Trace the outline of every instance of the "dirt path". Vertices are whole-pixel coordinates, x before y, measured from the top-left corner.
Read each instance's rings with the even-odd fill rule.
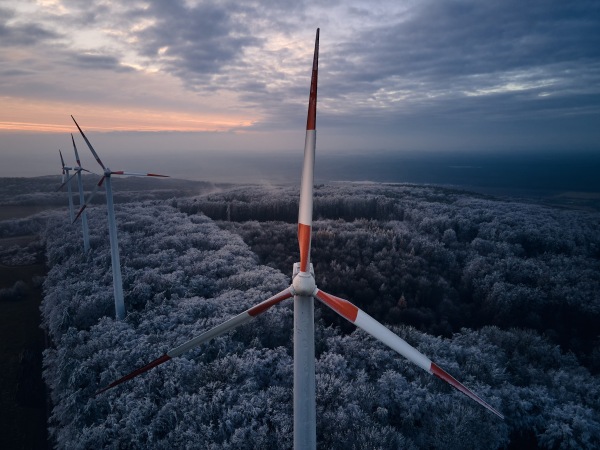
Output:
[[[44,276],[46,270],[43,264],[20,266],[0,266],[0,284],[11,285],[14,280],[23,280],[28,286],[28,291],[25,297],[17,300],[0,301],[0,359],[1,363],[0,378],[0,449],[47,449],[46,410],[46,399],[44,386],[41,379],[42,353],[45,346],[43,331],[39,328],[40,320],[39,308],[42,298],[42,288],[33,284],[31,279],[35,276]]]

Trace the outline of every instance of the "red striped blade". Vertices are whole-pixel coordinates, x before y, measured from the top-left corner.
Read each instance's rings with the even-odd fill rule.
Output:
[[[313,203],[314,166],[316,131],[316,117],[317,95],[319,40],[319,29],[317,29],[315,42],[309,99],[304,156],[300,193],[298,225],[298,238],[300,253],[300,272],[309,272],[310,262],[311,234],[312,223]]]
[[[65,173],[66,175],[65,165],[61,150],[59,148],[59,153],[61,161],[62,170],[61,183],[65,184]]]
[[[424,355],[405,341],[349,301],[330,295],[318,289],[315,297],[343,317],[368,333],[375,338],[423,369],[436,376],[449,384],[499,417],[503,419],[503,415],[469,389],[446,372]]]
[[[62,154],[61,150],[59,148],[59,153],[60,157],[63,170],[63,174],[64,172],[65,164]]]
[[[258,304],[205,332],[198,336],[193,338],[181,345],[166,353],[172,357],[178,356],[186,351],[235,328],[247,322],[253,318],[261,314],[282,301],[293,297],[290,287]]]
[[[249,321],[253,318],[261,314],[282,301],[293,297],[290,287],[283,291],[256,305],[226,321],[191,339],[179,346],[170,350],[165,354],[146,365],[137,369],[96,392],[97,395],[111,388],[138,376],[159,365],[171,359],[180,355],[190,349],[196,347]]]
[[[76,159],[76,161],[79,167],[81,168],[81,164],[80,159],[78,153],[78,152],[74,139],[72,132],[71,135],[74,151]]]
[[[504,416],[490,405],[469,389],[434,363],[432,361],[431,365],[430,372],[439,378],[443,380],[452,386],[490,411],[504,420]]]
[[[106,176],[102,176],[99,181],[81,207],[73,221],[73,223],[75,223],[89,204],[100,188],[103,184]]]
[[[72,119],[76,125],[88,147],[96,160],[102,168],[102,169],[106,170],[106,168],[102,162],[98,155],[80,127],[72,115],[71,114]]]
[[[319,42],[320,29],[317,29],[316,34],[313,62],[311,80],[311,86],[310,90],[308,111],[307,120],[307,130],[316,130],[316,118],[317,96],[318,70]]]

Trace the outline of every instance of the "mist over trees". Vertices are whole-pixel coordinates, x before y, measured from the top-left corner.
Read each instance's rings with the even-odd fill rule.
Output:
[[[598,214],[499,201],[462,192],[430,187],[343,184],[316,187],[312,255],[318,287],[350,300],[382,322],[505,414],[504,422],[362,332],[342,322],[327,309],[316,304],[317,437],[319,448],[387,449],[392,448],[592,448],[600,446],[600,356],[597,326],[600,285]],[[222,322],[288,286],[293,262],[297,262],[297,188],[248,186],[187,198],[130,203],[116,207],[127,316],[123,322],[115,321],[105,208],[90,208],[91,253],[83,255],[80,227],[70,225],[65,211],[51,216],[44,233],[49,272],[44,285],[43,322],[53,344],[44,354],[45,376],[52,397],[51,435],[58,448],[292,448],[292,300],[288,300],[241,327],[96,397],[95,391],[194,336]]]
[[[114,200],[117,204],[135,201],[158,199],[169,199],[175,197],[197,195],[219,189],[228,186],[208,182],[173,179],[168,178],[159,180],[142,177],[123,177],[113,176]],[[63,207],[68,203],[67,186],[58,191],[57,190],[62,184],[59,165],[57,163],[57,175],[28,178],[16,178],[6,177],[0,178],[0,206],[24,206]],[[89,192],[95,187],[102,175],[96,174],[82,174],[82,183],[85,191]],[[74,203],[79,204],[77,177],[71,179]],[[91,203],[98,204],[105,204],[105,192],[101,188]]]

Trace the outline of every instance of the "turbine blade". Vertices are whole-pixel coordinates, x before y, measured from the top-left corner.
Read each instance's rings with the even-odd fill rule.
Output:
[[[60,157],[63,170],[64,173],[65,164],[62,154],[61,150],[59,148],[59,153]]]
[[[319,47],[319,41],[320,29],[317,29],[316,34],[311,80],[307,121],[307,130],[316,130],[316,118],[317,96],[318,67]]]
[[[113,171],[110,173],[114,175],[135,176],[140,176],[161,177],[170,177],[166,175],[165,175],[150,173],[126,172],[128,171]]]
[[[75,143],[74,140],[73,134],[71,132],[71,135],[74,151],[76,159],[76,161],[79,167],[81,168],[81,164],[80,159],[79,157],[77,148]]]
[[[65,184],[65,173],[66,175],[65,165],[61,150],[59,148],[59,153],[61,161],[62,170],[61,183]]]
[[[283,291],[256,305],[226,321],[173,349],[146,365],[133,371],[96,392],[97,395],[137,376],[175,357],[179,356],[186,351],[229,331],[249,321],[282,301],[293,297],[290,287]]]
[[[160,357],[156,359],[144,366],[135,370],[127,375],[111,383],[100,390],[96,391],[95,395],[98,395],[110,389],[131,379],[136,377],[141,374],[171,359],[171,357],[165,354]]]
[[[102,162],[98,155],[80,127],[72,115],[71,114],[72,119],[76,125],[86,143],[93,155],[96,160],[102,168],[102,169],[106,170],[106,168]]]
[[[499,417],[504,419],[503,415],[465,386],[439,367],[416,349],[366,313],[348,301],[331,295],[317,289],[315,297],[340,315],[368,333],[376,339],[385,344],[412,362],[426,371],[436,376],[449,384]]]
[[[78,212],[74,220],[73,219],[73,223],[75,223],[90,203],[93,198],[96,194],[104,182],[106,176],[102,176],[99,181],[81,207]]]
[[[70,180],[76,176],[77,174],[76,170],[75,173],[72,175],[58,187],[56,191],[60,191],[66,184],[70,182]]]
[[[306,131],[303,167],[300,194],[298,226],[298,237],[300,253],[300,272],[309,272],[310,262],[311,236],[313,204],[314,166],[316,138],[316,117],[317,95],[318,67],[319,39],[319,29],[317,29],[315,43],[309,100]]]

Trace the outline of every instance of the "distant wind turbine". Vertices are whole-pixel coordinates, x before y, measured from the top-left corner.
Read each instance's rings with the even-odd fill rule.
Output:
[[[294,264],[292,285],[281,292],[177,347],[146,365],[113,382],[96,393],[101,393],[141,374],[211,339],[248,322],[253,318],[286,299],[294,297],[294,449],[316,449],[315,359],[314,348],[314,299],[318,300],[369,334],[429,373],[434,375],[446,382],[502,419],[503,415],[409,344],[366,313],[348,301],[326,293],[317,288],[310,258],[313,203],[313,180],[316,137],[316,119],[319,33],[317,29],[310,91],[299,208],[298,237],[300,252],[300,262]]]
[[[111,182],[112,175],[138,176],[163,177],[167,177],[166,175],[162,175],[151,173],[143,173],[120,171],[112,171],[104,165],[100,158],[76,121],[73,116],[71,116],[74,122],[94,157],[103,170],[103,174],[99,181],[80,209],[74,220],[77,220],[83,213],[101,186],[105,184],[108,219],[108,223],[111,253],[114,295],[115,299],[115,309],[117,319],[123,320],[126,314],[124,301],[118,244],[114,205]]]
[[[76,145],[72,134],[71,132],[71,136],[76,160],[78,166],[76,169],[78,185],[79,193],[80,205],[82,209],[85,203],[83,185],[82,180],[82,176],[81,172],[86,169],[82,168]],[[82,222],[82,230],[84,245],[84,251],[88,252],[90,248],[88,223],[87,216],[87,211],[83,210],[81,214]],[[72,216],[72,222],[74,219]]]
[[[69,176],[69,172],[75,168],[68,166],[66,167],[62,153],[59,149],[60,160],[61,158],[62,171],[62,175],[61,184],[57,190],[57,191],[61,189],[66,183],[67,187],[70,219],[73,223],[74,219],[74,209],[73,204],[71,184],[71,180],[72,176]]]

